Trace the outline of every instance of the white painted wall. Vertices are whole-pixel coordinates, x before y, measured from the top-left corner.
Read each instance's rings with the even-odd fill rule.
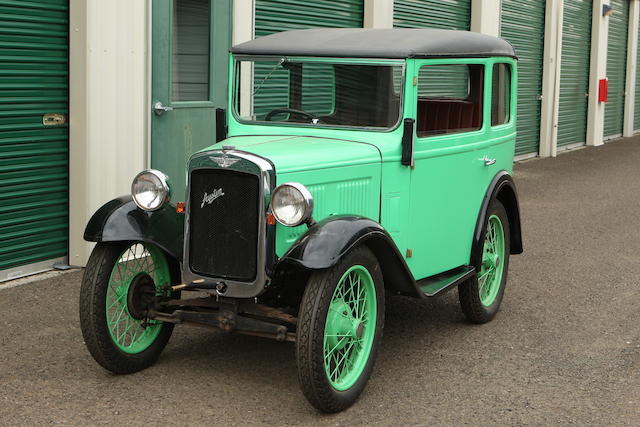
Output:
[[[499,36],[500,32],[501,14],[501,0],[472,0],[471,7],[471,15],[470,30],[476,32],[494,36]]]
[[[623,136],[628,137],[634,135],[635,94],[637,89],[636,84],[637,60],[638,37],[640,6],[639,0],[632,0],[630,4],[628,34],[627,68],[626,73],[625,98],[624,117]]]
[[[148,88],[149,46],[149,0],[70,0],[70,233],[69,264],[74,265],[85,265],[92,246],[82,240],[85,225],[95,210],[110,199],[130,193],[131,180],[147,164],[148,131],[150,108]]]
[[[393,16],[394,0],[364,0],[364,28],[393,28]]]
[[[603,4],[609,4],[609,0],[594,0],[593,5],[592,28],[590,76],[587,120],[587,145],[595,146],[603,144],[604,122],[605,103],[598,102],[598,81],[606,77],[608,30],[608,24],[609,18],[602,16]]]

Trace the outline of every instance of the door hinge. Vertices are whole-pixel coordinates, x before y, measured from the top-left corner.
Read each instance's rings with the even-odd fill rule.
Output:
[[[414,76],[413,81],[413,86],[417,86],[418,80],[417,76]]]
[[[406,258],[411,258],[413,253],[412,249],[410,248],[406,250]]]

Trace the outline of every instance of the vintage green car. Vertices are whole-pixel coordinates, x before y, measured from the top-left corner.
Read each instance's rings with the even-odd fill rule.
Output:
[[[114,373],[129,373],[146,368],[157,360],[177,323],[196,323],[246,334],[295,342],[299,380],[305,397],[320,411],[335,412],[347,408],[358,398],[370,376],[382,339],[386,296],[433,297],[457,286],[462,311],[471,323],[485,323],[496,315],[504,294],[510,255],[523,252],[517,192],[511,176],[516,132],[516,55],[511,45],[502,39],[470,32],[428,29],[316,29],[283,32],[240,44],[231,49],[229,107],[219,111],[218,142],[189,158],[187,200],[173,200],[169,178],[157,170],[142,171],[133,181],[131,195],[110,201],[97,211],[87,226],[84,239],[97,243],[85,270],[80,299],[81,328],[89,351],[100,365]]]

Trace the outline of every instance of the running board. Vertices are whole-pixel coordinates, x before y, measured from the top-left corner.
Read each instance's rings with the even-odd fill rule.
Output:
[[[426,297],[432,297],[442,293],[446,290],[450,289],[472,277],[476,274],[475,268],[471,266],[462,266],[418,281],[418,285]]]

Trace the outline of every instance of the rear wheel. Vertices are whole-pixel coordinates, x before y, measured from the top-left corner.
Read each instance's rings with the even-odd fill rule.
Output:
[[[481,262],[480,268],[476,276],[459,285],[459,299],[463,312],[469,321],[476,323],[485,323],[493,319],[499,309],[504,293],[507,277],[510,250],[509,225],[505,207],[496,199],[491,205],[487,214],[486,232],[481,254],[477,254]]]
[[[167,292],[166,287],[171,284],[171,272],[164,253],[158,248],[148,243],[117,243],[98,243],[90,256],[83,278],[80,295],[80,320],[82,332],[87,348],[96,361],[106,369],[118,374],[131,373],[144,369],[154,363],[170,338],[173,328],[172,324],[145,318],[146,312],[156,296]]]
[[[304,394],[312,405],[324,412],[338,412],[352,405],[358,398],[370,377],[381,340],[384,320],[384,289],[382,275],[376,258],[365,246],[351,251],[336,267],[311,275],[301,303],[297,330],[296,353],[300,383]]]

